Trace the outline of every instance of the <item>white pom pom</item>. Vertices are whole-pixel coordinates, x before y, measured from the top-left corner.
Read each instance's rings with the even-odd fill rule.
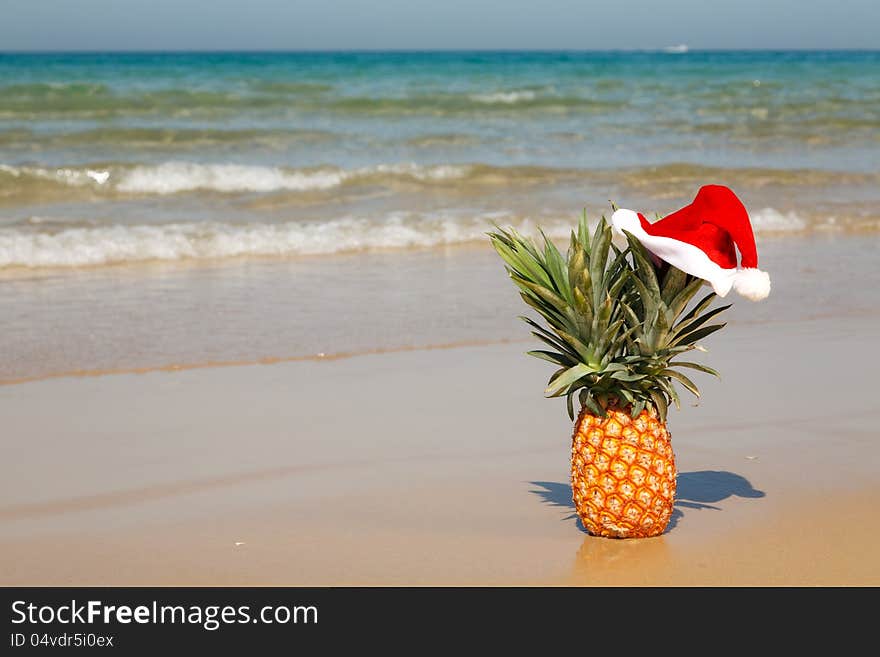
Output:
[[[771,287],[769,275],[765,272],[755,268],[747,268],[737,272],[734,279],[733,285],[735,290],[742,296],[754,301],[758,301],[764,299],[769,295]]]

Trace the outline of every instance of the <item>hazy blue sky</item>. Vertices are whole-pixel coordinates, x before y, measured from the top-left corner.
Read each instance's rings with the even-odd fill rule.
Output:
[[[0,50],[211,49],[562,49],[655,48],[685,42],[692,48],[880,48],[880,0],[333,0],[0,0]]]

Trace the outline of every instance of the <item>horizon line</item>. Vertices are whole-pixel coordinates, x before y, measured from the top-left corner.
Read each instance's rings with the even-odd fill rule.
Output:
[[[76,54],[341,54],[386,54],[483,53],[487,54],[496,53],[583,53],[660,53],[683,46],[688,49],[683,52],[675,52],[670,54],[759,52],[771,53],[800,52],[812,52],[871,53],[880,52],[880,48],[802,47],[776,48],[752,47],[728,48],[707,48],[691,47],[686,44],[672,44],[651,48],[591,48],[587,49],[573,48],[349,48],[261,49],[187,48],[155,49],[151,48],[139,49],[20,49],[0,50],[0,55],[53,55]]]

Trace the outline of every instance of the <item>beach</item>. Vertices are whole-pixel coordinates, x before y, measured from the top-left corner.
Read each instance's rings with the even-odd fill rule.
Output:
[[[880,500],[876,328],[880,313],[880,236],[876,52],[0,54],[0,419],[0,585],[553,585],[879,585],[876,506]],[[759,304],[731,295],[725,330],[708,338],[700,361],[721,371],[721,381],[696,373],[703,398],[688,397],[668,418],[679,471],[676,510],[665,534],[648,540],[612,540],[587,536],[575,516],[568,479],[572,428],[562,401],[541,396],[553,367],[524,354],[540,346],[517,316],[527,312],[485,235],[495,225],[548,235],[563,248],[582,211],[592,226],[617,203],[655,217],[682,207],[706,182],[730,185],[747,206],[772,294]]]
[[[880,497],[876,476],[880,458],[873,418],[876,406],[870,381],[879,363],[874,348],[877,286],[851,304],[849,315],[823,315],[807,302],[826,293],[800,274],[814,267],[805,265],[779,277],[764,320],[736,321],[708,344],[705,361],[722,372],[722,381],[704,381],[702,397],[669,414],[679,473],[676,513],[668,531],[657,539],[621,541],[587,536],[575,519],[567,480],[571,427],[561,402],[540,396],[548,368],[523,354],[533,343],[513,318],[517,300],[500,270],[487,279],[504,309],[510,335],[483,343],[392,349],[335,358],[317,356],[267,364],[230,363],[187,369],[185,362],[156,371],[52,378],[0,387],[0,412],[3,418],[2,584],[417,585],[867,585],[880,583],[873,510]],[[495,256],[477,248],[447,256],[460,265],[449,269],[463,276]],[[457,300],[483,299],[483,291],[462,287]],[[422,253],[424,273],[435,270],[436,253]],[[870,267],[875,239],[860,264]],[[812,264],[827,273],[834,270],[821,260]]]

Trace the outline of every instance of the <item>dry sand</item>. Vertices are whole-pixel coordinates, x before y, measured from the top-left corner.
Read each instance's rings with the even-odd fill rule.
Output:
[[[0,387],[3,438],[0,444],[0,584],[9,585],[424,585],[643,584],[680,585],[880,585],[877,516],[880,464],[875,374],[879,366],[873,317],[848,323],[824,319],[788,324],[731,326],[711,342],[707,362],[723,371],[724,381],[703,380],[704,401],[669,415],[680,474],[676,516],[668,532],[655,540],[623,541],[588,537],[574,519],[567,483],[570,425],[562,402],[540,397],[550,366],[522,355],[526,344],[506,344],[369,355],[335,360],[49,380]]]

